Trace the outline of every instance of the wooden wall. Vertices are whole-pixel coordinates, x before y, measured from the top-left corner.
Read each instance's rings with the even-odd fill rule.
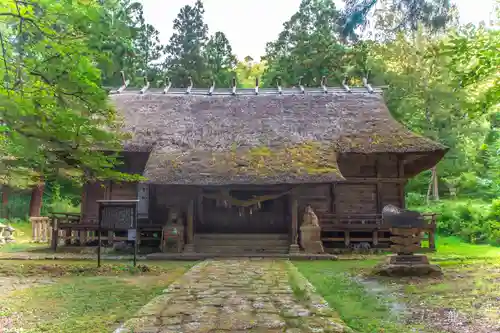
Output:
[[[297,187],[295,195],[298,200],[299,220],[302,220],[302,216],[305,206],[309,203],[319,216],[324,213],[333,213],[341,215],[381,213],[381,209],[388,204],[404,206],[404,182],[398,180],[403,174],[400,156],[393,154],[343,154],[339,156],[339,167],[346,180],[341,182],[324,184],[303,184]],[[151,185],[149,189],[149,218],[153,224],[164,224],[168,216],[169,209],[177,206],[185,215],[188,201],[192,199],[200,201],[200,188],[192,186],[159,186]],[[83,221],[88,222],[97,221],[97,205],[96,200],[105,199],[125,200],[126,199],[137,199],[138,186],[134,183],[90,183],[85,186],[82,203]],[[144,162],[141,158],[132,158],[127,161],[129,167],[138,170]],[[197,216],[201,210],[195,207],[195,216],[201,220],[203,216]]]
[[[180,211],[184,216],[184,222],[186,218],[187,207],[189,200],[198,198],[199,191],[196,187],[179,185],[161,186],[150,185],[149,210],[149,216],[153,224],[158,224],[162,225],[166,223],[168,218],[169,210],[174,208]]]
[[[137,183],[117,182],[108,181],[102,182],[97,181],[95,182],[89,182],[84,185],[83,189],[81,209],[82,213],[82,223],[98,223],[98,207],[97,200],[130,200],[137,199],[138,193]],[[123,153],[122,159],[124,163],[116,168],[121,171],[136,174],[142,174],[149,154],[147,153],[127,153]]]

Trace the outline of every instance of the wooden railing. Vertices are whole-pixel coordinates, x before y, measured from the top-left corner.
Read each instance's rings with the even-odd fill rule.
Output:
[[[52,248],[56,250],[58,245],[83,245],[96,243],[98,239],[98,223],[93,223],[83,222],[80,217],[80,214],[73,213],[53,212],[50,216],[45,218],[47,221],[50,237],[45,241],[50,243]],[[139,233],[138,237],[139,242],[149,240],[160,240],[160,238],[140,236],[141,232],[149,233],[154,232],[161,232],[162,228],[162,225],[144,224],[146,225],[139,224]],[[128,236],[117,236],[116,232],[112,231],[104,231],[101,235],[101,240],[111,242],[128,240]]]
[[[51,221],[49,217],[31,217],[29,218],[32,228],[32,241],[36,243],[50,243],[52,236],[52,228]]]
[[[343,242],[347,248],[351,243],[358,242],[368,242],[376,246],[380,243],[386,243],[391,241],[388,237],[381,237],[381,233],[389,233],[390,225],[384,223],[381,214],[355,214],[345,215],[328,213],[324,213],[318,216],[322,230],[322,232],[337,232],[343,235],[336,237],[323,237],[322,242]],[[424,236],[423,241],[428,241],[428,250],[435,250],[435,238],[437,213],[422,213],[425,222],[423,230]],[[351,232],[357,232],[365,234],[372,232],[370,237],[351,237]]]

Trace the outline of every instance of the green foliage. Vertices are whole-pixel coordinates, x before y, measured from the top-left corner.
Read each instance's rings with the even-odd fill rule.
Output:
[[[231,46],[224,33],[222,32],[216,32],[209,40],[205,52],[209,68],[216,86],[221,87],[229,87],[234,74],[232,72],[237,63],[236,58],[232,52]]]
[[[303,0],[298,11],[284,24],[284,28],[277,40],[267,44],[265,59],[267,66],[263,79],[265,87],[276,85],[277,76],[281,77],[283,86],[290,86],[297,85],[299,78],[303,77],[302,83],[307,86],[319,86],[321,77],[325,76],[334,81],[340,82],[345,72],[343,66],[343,59],[346,55],[346,47],[339,42],[337,21],[340,14],[333,1],[325,0],[317,0],[313,1]]]
[[[449,0],[344,0],[346,6],[339,18],[340,30],[343,37],[353,40],[357,40],[356,29],[366,27],[373,9],[377,7],[377,4],[382,5],[382,8],[389,13],[384,19],[385,32],[396,31],[406,31],[413,32],[417,31],[420,25],[433,32],[442,31],[453,19],[454,9]],[[381,28],[379,21],[376,27]]]
[[[181,9],[173,24],[174,33],[171,37],[169,43],[166,47],[166,53],[167,57],[165,66],[175,87],[187,86],[189,84],[188,77],[191,77],[194,85],[199,86],[208,86],[211,84],[210,79],[211,74],[209,70],[204,52],[208,39],[208,28],[203,20],[204,8],[201,1],[197,0],[193,6],[187,5]]]
[[[48,216],[50,212],[65,212],[80,213],[80,192],[81,188],[77,188],[78,193],[74,194],[74,188],[69,188],[61,185],[62,182],[58,182],[54,183],[48,183],[45,185],[45,189],[42,201],[41,216]],[[29,205],[31,197],[31,193],[29,191],[13,190],[8,191],[8,204],[5,206],[0,204],[0,216],[8,217],[10,220],[17,219],[26,220],[29,214]]]
[[[104,9],[95,1],[83,2],[38,0],[33,2],[23,2],[11,0],[2,0],[0,23],[1,29],[2,51],[0,64],[0,77],[4,78],[0,87],[0,116],[6,128],[1,137],[1,156],[12,156],[1,171],[7,179],[24,178],[27,185],[63,177],[78,183],[94,178],[136,180],[140,178],[115,171],[114,167],[117,163],[116,155],[103,152],[119,150],[123,136],[119,131],[119,123],[116,113],[109,104],[106,91],[102,89],[101,73],[96,66],[105,57],[91,42],[88,26],[82,23],[100,21]]]
[[[464,200],[444,200],[435,202],[428,206],[419,206],[410,208],[422,211],[439,213],[437,220],[437,232],[444,235],[455,235],[468,242],[473,243],[488,243],[494,245],[500,245],[500,200],[496,199],[490,203],[482,201]]]
[[[256,79],[259,79],[259,86],[262,86],[262,82],[261,79],[266,69],[266,65],[265,62],[255,62],[252,58],[247,56],[244,60],[238,62],[235,70],[239,87],[246,88],[254,88],[256,83]]]

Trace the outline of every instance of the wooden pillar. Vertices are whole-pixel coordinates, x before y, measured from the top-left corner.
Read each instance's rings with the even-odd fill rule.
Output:
[[[383,206],[382,197],[382,190],[381,192],[382,184],[380,183],[381,173],[380,174],[379,156],[375,154],[375,167],[377,180],[376,185],[376,208],[377,212],[375,213],[380,214],[382,211],[382,204]]]
[[[376,231],[373,231],[373,245],[376,246],[378,245],[378,230],[374,230]]]
[[[335,214],[335,222],[338,226],[340,223],[340,218],[338,210],[337,199],[336,193],[337,189],[337,183],[332,183],[330,190],[331,190],[331,212]]]
[[[87,196],[88,184],[87,182],[83,184],[82,189],[81,199],[81,203],[80,208],[81,206],[80,215],[80,219],[79,223],[84,223],[84,218],[86,214],[87,202]]]
[[[344,238],[345,243],[345,247],[348,248],[350,245],[350,231],[346,230],[345,233],[345,240]]]
[[[406,182],[400,182],[399,184],[398,182],[399,190],[400,204],[401,208],[405,208],[405,186]],[[398,167],[398,178],[404,178],[404,155],[400,154],[398,157],[397,163]]]
[[[203,190],[204,189],[200,188],[197,199],[197,214],[196,214],[198,222],[202,224],[203,224]]]
[[[194,252],[194,245],[193,241],[194,237],[194,200],[190,199],[188,204],[187,211],[187,227],[186,225],[187,233],[187,243],[185,247],[185,252]]]
[[[291,212],[290,211],[291,221],[291,243],[289,251],[291,253],[298,253],[299,251],[299,245],[297,244],[298,234],[299,230],[298,229],[299,222],[298,213],[298,201],[296,195],[292,192],[289,196],[289,200]]]

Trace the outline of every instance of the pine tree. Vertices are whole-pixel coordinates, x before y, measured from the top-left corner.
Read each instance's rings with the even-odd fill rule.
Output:
[[[211,73],[217,87],[218,86],[229,86],[231,79],[234,75],[231,73],[237,64],[236,58],[232,52],[232,48],[224,33],[222,32],[216,32],[210,39],[207,45],[206,52],[206,56]]]
[[[284,24],[284,28],[277,40],[267,44],[265,60],[269,65],[264,76],[264,82],[265,86],[274,85],[276,77],[281,76],[283,86],[296,85],[300,77],[303,76],[302,84],[307,85],[319,86],[322,76],[327,76],[336,81],[342,76],[341,60],[345,53],[345,47],[339,43],[338,22],[340,13],[336,8],[334,2],[329,0],[303,0],[298,11]]]
[[[137,3],[132,14],[134,16],[133,29],[134,33],[133,35],[134,59],[140,72],[137,76],[135,84],[141,84],[140,76],[145,75],[149,81],[154,82],[165,79],[161,77],[161,67],[158,61],[164,52],[164,47],[160,42],[158,30],[153,26],[147,23],[144,17],[143,6]]]
[[[339,19],[340,30],[343,38],[353,40],[358,39],[355,31],[358,27],[365,27],[372,9],[379,5],[383,5],[387,12],[390,22],[383,22],[387,25],[390,25],[390,30],[395,31],[406,31],[414,33],[418,30],[419,23],[432,32],[437,32],[443,30],[454,18],[455,7],[451,4],[449,0],[344,0],[345,4],[345,8]]]
[[[210,81],[210,75],[206,59],[204,55],[205,48],[208,40],[208,28],[203,20],[204,8],[201,1],[197,0],[194,6],[187,5],[182,8],[174,21],[173,28],[175,32],[171,37],[169,43],[166,47],[166,52],[167,58],[165,64],[169,76],[175,86],[186,86],[188,83],[188,77],[191,77],[194,85],[201,86],[207,86]]]

